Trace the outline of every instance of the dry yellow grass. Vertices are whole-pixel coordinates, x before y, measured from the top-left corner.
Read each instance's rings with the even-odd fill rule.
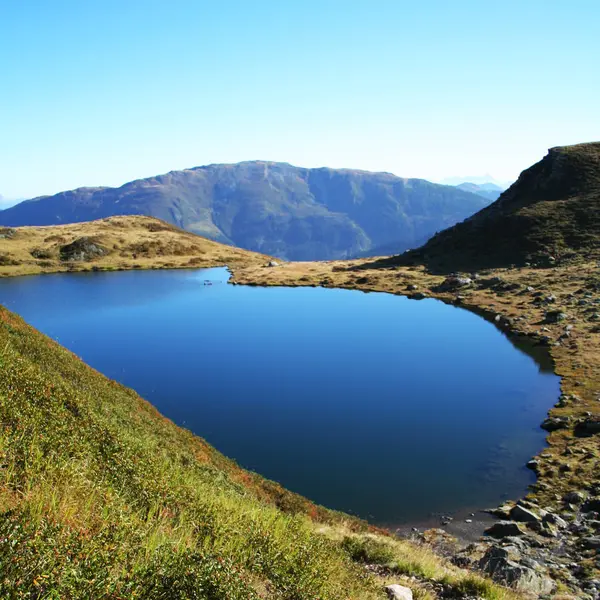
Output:
[[[56,226],[7,228],[0,229],[0,276],[11,276],[70,271],[164,268],[196,268],[240,264],[262,264],[269,260],[266,256],[217,243],[180,229],[157,219],[141,216],[109,217],[91,222]],[[85,236],[105,250],[106,254],[87,261],[70,261],[61,259],[60,248]]]

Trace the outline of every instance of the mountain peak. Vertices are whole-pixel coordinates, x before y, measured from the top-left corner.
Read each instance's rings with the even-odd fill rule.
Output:
[[[517,181],[492,204],[461,223],[435,236],[423,247],[404,256],[399,260],[424,260],[433,270],[476,270],[482,268],[504,267],[529,263],[544,266],[551,262],[600,257],[600,142],[550,148],[543,159],[521,173]]]

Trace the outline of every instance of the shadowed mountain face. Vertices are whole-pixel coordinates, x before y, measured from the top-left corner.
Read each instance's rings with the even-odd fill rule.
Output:
[[[469,216],[487,204],[486,199],[470,192],[417,179],[403,179],[390,174],[347,170],[297,168],[287,164],[256,161],[229,165],[210,165],[131,182],[119,188],[84,188],[27,201],[0,213],[0,225],[12,226],[61,224],[86,221],[116,215],[138,214],[156,217],[188,230],[218,241],[293,260],[332,259],[368,254],[372,249],[393,243],[398,252],[417,246],[435,233]]]
[[[472,270],[516,265],[522,266],[527,262],[541,266],[581,258],[596,258],[600,256],[600,142],[552,148],[542,160],[523,172],[515,184],[502,194],[498,200],[463,222],[437,235],[421,248],[392,260],[425,262],[432,270]]]

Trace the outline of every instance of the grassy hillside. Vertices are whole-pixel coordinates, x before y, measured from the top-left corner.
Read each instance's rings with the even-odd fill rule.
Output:
[[[402,262],[409,261],[427,264],[429,268],[442,271],[521,266],[528,263],[540,266],[549,266],[557,262],[594,259],[600,256],[600,142],[552,148],[546,157],[522,173],[519,178],[497,201],[465,221],[435,236],[426,245],[402,258]]]
[[[184,268],[242,264],[263,264],[270,259],[265,256],[211,241],[154,218],[134,216],[108,218],[87,223],[48,227],[0,228],[0,276],[31,274],[45,272],[93,270],[110,270],[140,268]]]
[[[229,165],[210,165],[131,182],[119,188],[84,188],[27,201],[0,213],[0,226],[51,225],[89,221],[116,215],[149,215],[217,241],[291,260],[318,260],[357,256],[382,245],[392,243],[404,250],[467,217],[490,202],[470,192],[417,179],[403,179],[387,173],[326,169],[304,169],[281,163],[255,161]]]

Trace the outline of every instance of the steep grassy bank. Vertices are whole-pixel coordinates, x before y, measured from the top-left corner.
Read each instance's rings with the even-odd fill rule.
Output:
[[[383,585],[389,581],[409,583],[418,598],[434,598],[439,590],[461,595],[475,592],[488,599],[518,597],[480,577],[447,564],[425,547],[394,540],[345,515],[325,510],[267,480],[243,470],[193,434],[174,425],[133,392],[99,374],[56,343],[31,328],[17,316],[0,307],[0,598],[115,598],[289,599],[384,598]],[[364,568],[364,563],[384,563],[376,574]]]

